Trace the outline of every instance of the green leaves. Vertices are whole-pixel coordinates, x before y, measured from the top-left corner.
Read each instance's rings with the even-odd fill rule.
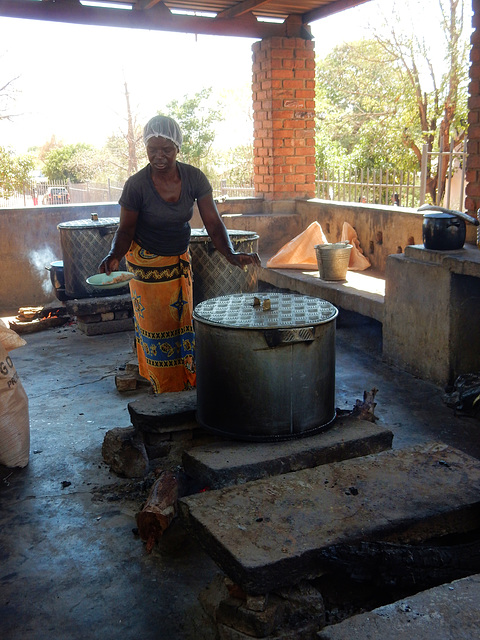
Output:
[[[35,165],[34,159],[30,155],[16,156],[5,148],[0,147],[0,197],[8,197],[14,194],[15,191],[22,191],[26,185],[30,183],[30,172],[34,169]]]
[[[429,152],[447,149],[452,139],[455,147],[466,135],[467,119],[469,29],[464,27],[465,0],[440,0],[440,6],[405,0],[400,9],[385,17],[383,26],[372,31],[372,39],[342,44],[317,64],[317,166],[337,170],[349,166],[402,170],[419,170],[423,145],[426,144]],[[443,191],[445,176],[436,176],[429,163],[429,193],[434,201],[438,190]]]
[[[98,151],[90,145],[83,143],[77,143],[58,147],[51,150],[45,156],[44,161],[43,174],[50,180],[69,180],[74,183],[80,183],[85,182],[93,178],[99,170],[99,158]]]
[[[210,149],[215,137],[214,125],[223,119],[220,102],[212,103],[211,99],[212,89],[206,87],[192,96],[185,95],[182,103],[176,99],[167,104],[166,113],[159,112],[159,115],[168,115],[177,121],[182,131],[183,141],[180,158],[184,162],[203,168]]]

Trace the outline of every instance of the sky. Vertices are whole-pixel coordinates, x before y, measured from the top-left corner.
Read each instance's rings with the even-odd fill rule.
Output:
[[[252,125],[248,115],[251,102],[252,46],[254,39],[212,36],[76,25],[0,17],[0,86],[15,77],[15,102],[9,110],[19,115],[11,121],[0,120],[0,146],[11,148],[17,153],[26,153],[29,147],[41,146],[54,136],[66,144],[85,142],[101,148],[109,136],[125,129],[126,107],[123,84],[128,84],[131,109],[142,125],[173,99],[181,100],[186,95],[190,96],[206,87],[212,87],[214,96],[224,100],[230,97],[224,121],[219,127],[217,136],[218,146],[228,147],[245,142],[245,136],[252,137]],[[380,5],[385,12],[394,0],[372,0],[358,7],[312,23],[316,54],[322,56],[342,42],[360,39],[371,21],[378,15]]]

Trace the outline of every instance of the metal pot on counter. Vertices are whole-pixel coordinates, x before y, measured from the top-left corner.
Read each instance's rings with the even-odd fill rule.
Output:
[[[478,226],[479,221],[465,213],[433,205],[426,204],[419,208],[418,211],[430,211],[424,214],[422,231],[424,247],[431,250],[440,250],[449,251],[462,249],[464,245],[466,236],[466,222]]]

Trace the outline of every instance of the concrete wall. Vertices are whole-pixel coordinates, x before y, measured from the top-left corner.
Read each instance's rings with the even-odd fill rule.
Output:
[[[2,273],[0,279],[0,309],[4,311],[16,311],[21,306],[41,306],[55,299],[49,273],[45,268],[51,261],[63,259],[60,241],[60,233],[57,227],[58,223],[74,220],[90,219],[91,213],[97,212],[100,217],[118,217],[120,212],[118,204],[90,203],[65,206],[40,206],[16,209],[0,209],[0,254],[2,261]]]
[[[420,244],[422,240],[422,215],[404,208],[313,200],[264,201],[260,198],[229,199],[217,205],[228,229],[255,231],[260,235],[259,250],[264,255],[272,255],[282,246],[305,229],[312,222],[318,219],[330,243],[340,240],[343,222],[347,221],[356,229],[362,249],[372,263],[372,269],[381,274],[385,272],[387,255],[402,252],[407,244]],[[0,311],[17,311],[20,306],[42,305],[55,299],[48,272],[45,268],[51,261],[62,259],[58,223],[74,220],[90,219],[91,212],[97,212],[100,217],[119,217],[119,205],[115,203],[91,203],[65,206],[41,206],[18,209],[0,209],[0,252],[3,267],[0,282]],[[475,243],[476,229],[467,224],[467,239]],[[203,224],[196,210],[192,222],[192,227],[201,228]]]

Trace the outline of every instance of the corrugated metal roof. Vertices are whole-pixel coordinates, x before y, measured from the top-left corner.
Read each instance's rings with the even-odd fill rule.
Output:
[[[277,35],[309,38],[309,23],[338,12],[361,4],[369,0],[142,0],[0,0],[0,16],[76,23],[90,25],[111,26],[217,35],[256,37],[260,38]]]

